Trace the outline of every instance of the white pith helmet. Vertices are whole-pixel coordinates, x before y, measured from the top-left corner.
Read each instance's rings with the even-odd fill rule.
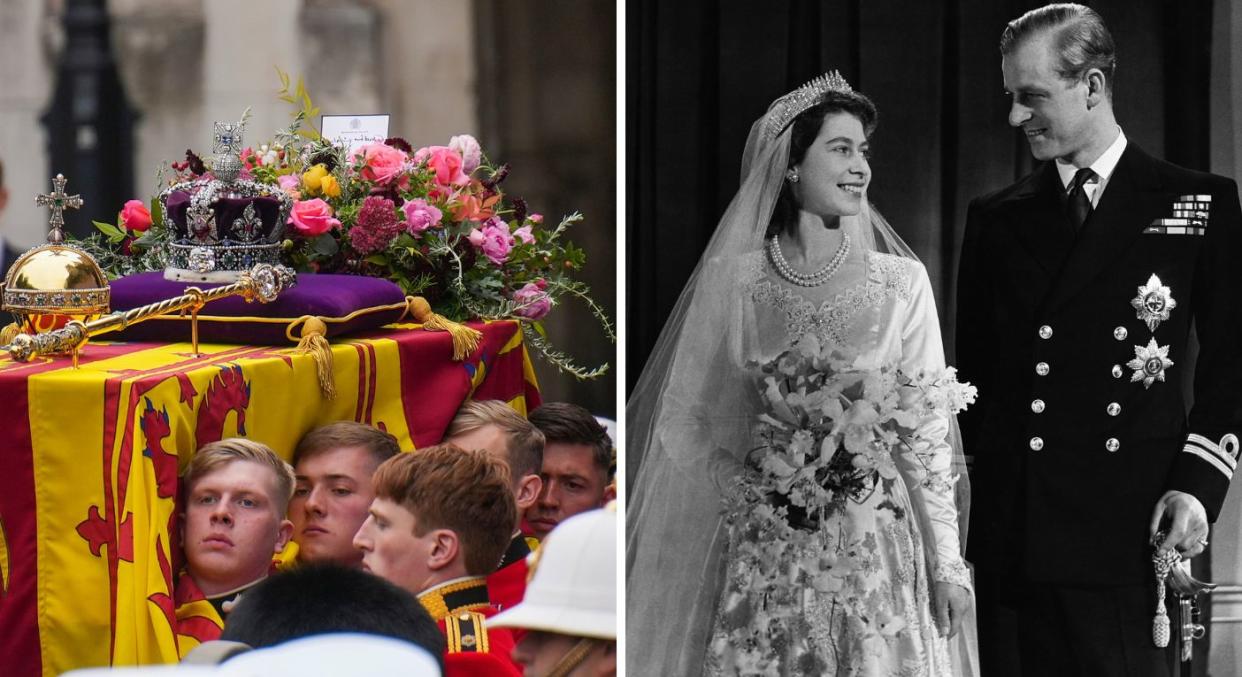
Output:
[[[530,556],[530,578],[523,600],[512,608],[489,619],[486,627],[510,627],[551,632],[565,635],[612,640],[616,640],[617,544],[618,529],[615,503],[605,508],[581,513],[563,521],[549,533],[538,550]]]

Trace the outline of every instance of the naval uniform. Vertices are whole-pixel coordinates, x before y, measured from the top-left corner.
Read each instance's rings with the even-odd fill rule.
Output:
[[[486,577],[468,577],[445,582],[418,595],[419,601],[437,623],[446,640],[445,663],[445,677],[520,677],[521,670],[510,655],[516,644],[512,632],[505,628],[487,629],[484,620],[500,611],[490,603]]]
[[[1067,183],[1051,161],[1010,187],[971,201],[959,271],[956,357],[961,377],[979,387],[979,401],[960,417],[967,452],[975,456],[968,558],[977,566],[983,674],[1017,674],[1012,662],[1021,653],[1024,677],[1045,671],[1032,665],[1033,654],[1043,653],[1049,674],[1166,675],[1167,654],[1153,647],[1150,622],[1156,606],[1148,522],[1163,493],[1175,489],[1196,496],[1214,522],[1236,465],[1242,421],[1242,279],[1230,269],[1242,263],[1242,215],[1235,181],[1155,160],[1119,135],[1120,153],[1085,224],[1075,231],[1067,216]],[[1192,323],[1200,346],[1193,382],[1193,407],[1187,417],[1181,384],[1185,378]],[[1017,632],[1002,632],[1013,621]]]

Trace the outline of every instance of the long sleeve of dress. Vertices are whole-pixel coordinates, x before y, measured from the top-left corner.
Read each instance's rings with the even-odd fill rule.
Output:
[[[932,580],[954,583],[971,590],[970,576],[964,561],[959,537],[958,512],[955,502],[955,484],[958,479],[954,465],[954,449],[949,437],[952,425],[949,413],[941,411],[925,418],[914,436],[915,443],[898,453],[897,462],[907,484],[912,504],[922,507],[926,522],[932,532],[927,540],[933,565]],[[913,375],[920,370],[940,371],[946,366],[936,306],[926,271],[920,264],[911,264],[911,289],[908,312],[902,330],[902,370]]]

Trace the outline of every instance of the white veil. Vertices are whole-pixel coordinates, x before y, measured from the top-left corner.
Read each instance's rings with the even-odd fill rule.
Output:
[[[777,100],[751,128],[742,160],[741,186],[725,212],[662,331],[627,403],[626,644],[627,672],[638,675],[699,675],[703,669],[705,652],[723,579],[725,532],[721,527],[720,483],[745,453],[755,409],[751,387],[742,376],[743,335],[750,330],[744,318],[739,264],[744,254],[760,251],[788,166],[793,124],[788,109],[796,92]],[[864,201],[864,210],[858,217],[843,217],[842,223],[860,247],[917,259],[893,229]],[[954,423],[955,469],[961,477],[958,486],[959,520],[963,550],[969,487]]]

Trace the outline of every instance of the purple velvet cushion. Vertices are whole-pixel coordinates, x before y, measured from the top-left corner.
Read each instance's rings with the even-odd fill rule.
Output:
[[[374,328],[394,322],[402,315],[405,296],[399,286],[385,279],[359,276],[299,273],[297,284],[269,304],[249,303],[238,295],[208,302],[199,313],[199,335],[202,342],[259,345],[286,345],[290,343],[285,330],[291,322],[305,315],[324,318],[329,338]],[[111,308],[122,311],[182,295],[187,287],[196,286],[204,290],[222,285],[168,281],[161,271],[121,277],[111,283]],[[189,314],[184,317],[165,316],[135,324],[122,331],[100,336],[106,340],[186,342],[192,340]],[[332,318],[343,318],[357,311],[391,305],[395,308],[361,313],[347,321],[333,323]],[[296,341],[301,327],[292,333]]]

